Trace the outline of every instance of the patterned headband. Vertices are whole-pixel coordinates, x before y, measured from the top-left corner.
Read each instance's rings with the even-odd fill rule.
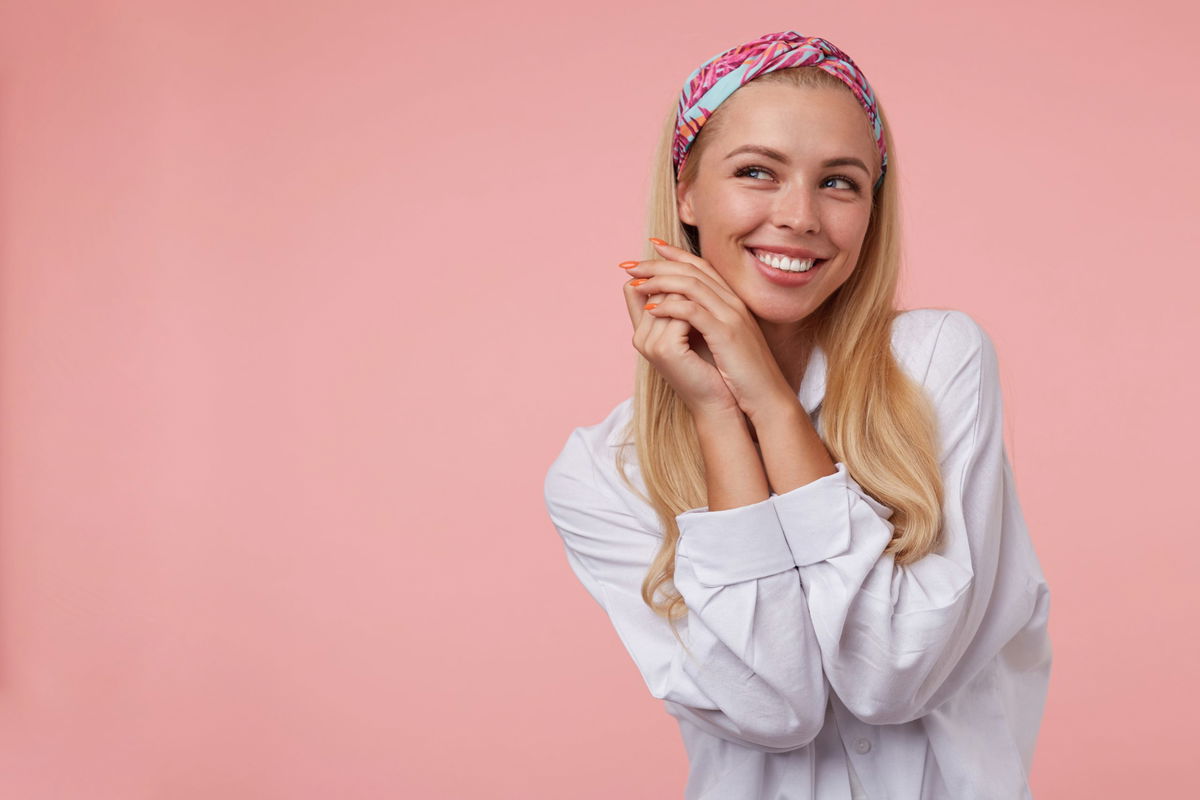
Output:
[[[847,54],[825,39],[805,36],[792,30],[765,35],[715,55],[690,74],[680,95],[672,153],[676,177],[680,172],[700,129],[716,108],[739,88],[755,78],[772,71],[801,66],[816,66],[843,81],[866,110],[881,157],[882,169],[873,189],[881,186],[887,167],[887,153],[874,93],[864,75]]]

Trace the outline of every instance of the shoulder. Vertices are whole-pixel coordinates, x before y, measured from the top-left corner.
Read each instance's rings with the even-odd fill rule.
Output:
[[[969,453],[980,437],[1002,435],[1003,403],[997,357],[991,338],[981,324],[966,312],[946,309],[917,309],[896,318],[896,323],[906,327],[893,338],[907,344],[911,375],[924,387],[937,412],[943,466],[956,453]],[[905,358],[898,349],[898,357]]]
[[[626,433],[626,427],[632,416],[632,397],[628,397],[617,404],[598,422],[574,428],[569,434],[563,447],[552,466],[565,462],[572,464],[577,462],[590,464],[604,459],[618,446],[623,443]]]
[[[615,472],[615,462],[617,451],[626,441],[627,426],[632,417],[632,397],[628,397],[617,404],[598,422],[574,428],[568,435],[561,449],[548,468],[544,484],[547,503],[552,503],[565,497],[576,497],[581,484],[587,484],[590,489],[596,490],[611,486]]]
[[[986,330],[968,313],[957,309],[918,308],[902,311],[894,318],[892,332],[893,348],[897,356],[916,380],[936,394],[946,391],[954,384],[979,384],[980,379],[994,374],[996,356],[993,344]]]
[[[633,398],[629,397],[619,403],[599,422],[574,428],[546,472],[544,483],[544,500],[552,518],[560,525],[560,531],[588,529],[593,537],[610,536],[610,544],[646,544],[645,535],[661,540],[662,530],[656,512],[647,499],[645,486],[632,442],[627,435],[627,427],[633,416]],[[618,455],[624,460],[624,479],[617,465]]]

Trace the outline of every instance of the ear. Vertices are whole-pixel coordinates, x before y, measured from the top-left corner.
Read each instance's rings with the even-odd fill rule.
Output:
[[[681,221],[692,226],[696,225],[694,209],[691,200],[691,185],[682,183],[677,185],[676,190],[676,198],[678,214]]]

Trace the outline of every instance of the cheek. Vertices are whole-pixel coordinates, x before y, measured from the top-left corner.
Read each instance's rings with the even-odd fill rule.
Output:
[[[751,193],[731,193],[722,197],[714,207],[715,217],[720,220],[723,225],[736,228],[742,223],[758,224],[767,209],[767,202]]]
[[[852,211],[848,210],[834,215],[829,220],[829,233],[839,248],[845,251],[853,251],[860,247],[869,224],[869,211],[865,214],[857,209]]]

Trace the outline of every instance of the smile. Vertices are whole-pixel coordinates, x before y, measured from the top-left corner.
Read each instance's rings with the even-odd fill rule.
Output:
[[[812,268],[822,260],[790,257],[764,250],[751,250],[752,254],[761,262],[775,268],[791,272],[805,272]]]
[[[812,281],[827,262],[827,259],[794,259],[778,256],[765,261],[753,251],[747,248],[746,252],[760,274],[773,284],[788,287],[802,286]]]

